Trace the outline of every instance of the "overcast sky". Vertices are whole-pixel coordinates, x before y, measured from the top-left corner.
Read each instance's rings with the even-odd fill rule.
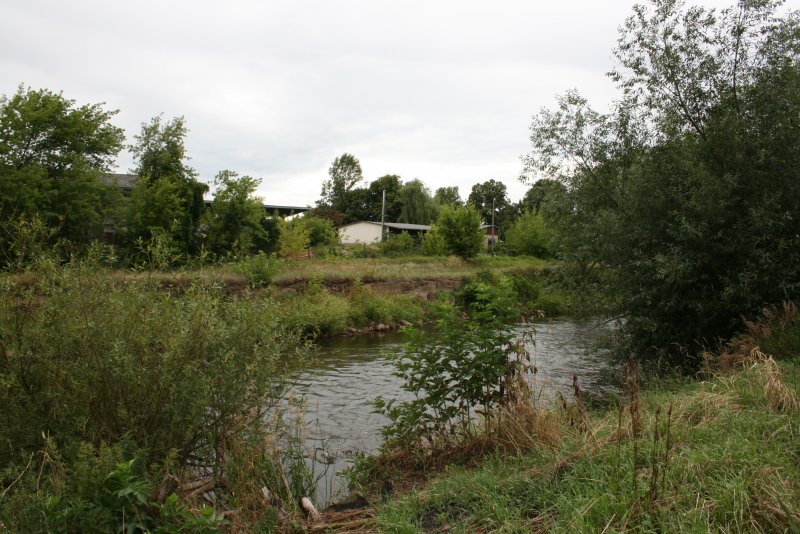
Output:
[[[210,182],[219,170],[227,169],[263,179],[259,193],[269,204],[314,205],[333,158],[347,151],[360,159],[367,182],[385,174],[399,174],[405,181],[419,177],[430,189],[457,184],[464,199],[473,184],[494,178],[507,184],[512,201],[520,199],[526,189],[517,179],[521,169],[520,156],[529,150],[528,130],[533,113],[554,103],[555,95],[575,87],[602,110],[615,96],[614,84],[604,75],[613,65],[611,50],[634,1],[622,0],[475,1],[463,0],[302,0],[220,1],[6,0],[0,14],[0,94],[13,94],[19,84],[59,91],[80,104],[102,102],[119,111],[113,123],[124,128],[129,143],[148,119],[162,112],[166,118],[183,115],[190,130],[186,146],[201,179]],[[118,172],[126,172],[132,165],[130,154],[122,152],[118,161]],[[728,5],[720,0],[702,0],[702,5]]]

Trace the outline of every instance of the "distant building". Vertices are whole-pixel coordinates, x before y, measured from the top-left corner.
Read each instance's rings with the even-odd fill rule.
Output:
[[[99,179],[104,184],[120,189],[123,193],[128,194],[131,192],[135,184],[138,180],[139,176],[135,174],[123,174],[109,173],[107,174],[102,174]]]
[[[500,240],[499,233],[499,227],[496,225],[493,226],[489,224],[482,224],[481,227],[484,233],[484,247],[489,248],[492,246],[497,246]]]
[[[359,221],[338,228],[339,237],[343,244],[353,244],[360,243],[369,244],[381,242],[381,223],[370,221]],[[383,223],[388,232],[398,233],[405,231],[412,235],[418,235],[431,230],[431,225],[425,225],[402,223]]]

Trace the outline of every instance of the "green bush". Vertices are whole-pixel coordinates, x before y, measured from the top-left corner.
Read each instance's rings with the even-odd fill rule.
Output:
[[[299,220],[282,222],[280,233],[278,248],[281,256],[298,256],[306,254],[310,246],[310,233],[308,227]]]
[[[357,244],[346,247],[346,251],[350,257],[362,259],[369,259],[378,258],[380,255],[378,245]]]
[[[468,259],[477,256],[483,247],[484,236],[480,227],[481,223],[480,214],[471,206],[443,206],[437,220],[437,231],[445,241],[449,252],[464,259]]]
[[[414,249],[415,244],[414,240],[408,232],[404,231],[398,234],[389,234],[380,244],[381,251],[387,256],[397,256],[411,253]]]
[[[492,320],[503,324],[509,323],[519,318],[519,312],[516,306],[518,299],[512,280],[504,276],[498,275],[490,271],[481,271],[472,278],[467,280],[465,284],[454,293],[455,301],[465,309],[473,318],[480,319],[486,315],[490,315]]]
[[[552,247],[550,231],[547,227],[541,215],[529,210],[519,217],[506,232],[505,237],[505,242],[507,247],[516,254],[529,255],[543,258],[550,256]]]
[[[444,256],[448,254],[448,248],[445,240],[441,233],[437,231],[437,227],[434,225],[431,229],[423,235],[421,242],[421,249],[423,254],[427,256]]]
[[[339,244],[339,236],[337,231],[333,224],[330,220],[313,217],[304,217],[298,221],[303,224],[308,231],[309,237],[309,243],[311,247],[322,245],[333,246]]]
[[[211,508],[205,506],[193,513],[173,493],[160,502],[153,499],[154,490],[147,478],[144,462],[137,458],[123,459],[128,455],[123,445],[94,447],[84,443],[71,463],[65,463],[51,442],[41,451],[39,464],[33,473],[21,472],[15,490],[0,506],[0,522],[14,532],[94,533],[115,532],[150,532],[168,534],[182,532],[200,534],[216,532],[229,522]]]
[[[280,261],[273,256],[260,252],[257,255],[249,256],[238,262],[234,267],[245,276],[251,288],[260,288],[268,286],[273,278],[280,268]]]
[[[290,302],[284,301],[282,307],[281,320],[284,325],[298,330],[306,336],[326,336],[340,334],[347,325],[347,320],[352,314],[352,305],[346,298],[331,294],[321,286],[318,286],[312,282],[306,294],[301,296],[292,298]]]
[[[292,336],[275,328],[272,308],[268,301],[228,299],[219,289],[195,284],[178,299],[146,280],[117,285],[94,265],[85,263],[69,264],[41,277],[34,285],[22,285],[7,277],[0,288],[0,350],[5,355],[0,374],[0,459],[39,449],[43,430],[59,445],[82,442],[98,445],[131,438],[154,462],[176,450],[181,460],[192,458],[194,463],[214,465],[219,449],[232,434],[260,424],[260,416],[287,387],[286,355],[300,356]]]
[[[423,315],[422,305],[419,300],[413,297],[402,295],[388,295],[367,293],[358,296],[354,301],[354,323],[379,323],[394,324],[404,320],[409,322],[419,320]]]
[[[410,339],[405,352],[389,356],[395,368],[394,375],[403,380],[402,389],[412,394],[413,399],[399,402],[378,397],[374,402],[377,411],[389,418],[390,423],[382,429],[388,447],[412,448],[426,441],[433,445],[474,434],[476,421],[473,416],[477,412],[489,418],[503,401],[502,380],[514,369],[515,363],[510,356],[513,351],[513,334],[508,325],[501,322],[496,313],[505,305],[501,302],[478,298],[472,307],[473,315],[466,321],[453,308],[437,324],[438,336],[432,341],[426,333],[416,330],[409,330]],[[485,292],[478,290],[482,297]]]

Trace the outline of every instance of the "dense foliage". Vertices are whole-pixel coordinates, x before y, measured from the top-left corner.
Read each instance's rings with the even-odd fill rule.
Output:
[[[476,413],[489,419],[505,399],[503,382],[513,374],[518,363],[512,356],[516,347],[510,321],[515,315],[515,297],[511,284],[490,284],[475,278],[460,291],[461,310],[451,308],[437,324],[437,335],[433,340],[429,334],[418,330],[410,330],[405,352],[391,355],[395,375],[403,380],[402,389],[412,394],[414,399],[399,402],[378,398],[374,403],[379,412],[387,416],[391,422],[382,429],[390,445],[411,448],[422,443],[437,446],[472,435],[476,428]]]
[[[0,503],[0,521],[22,531],[107,531],[125,523],[150,528],[157,517],[159,528],[167,529],[174,519],[174,530],[205,532],[203,525],[219,525],[220,516],[196,517],[168,496],[176,488],[155,491],[164,475],[187,481],[206,476],[220,498],[239,499],[245,495],[226,486],[245,456],[264,455],[264,463],[274,460],[266,449],[270,436],[275,444],[277,404],[290,386],[292,371],[306,360],[306,348],[296,335],[281,326],[272,300],[227,297],[218,284],[196,281],[175,294],[155,278],[145,277],[122,281],[104,267],[113,261],[108,249],[94,245],[83,260],[56,254],[42,243],[41,225],[23,222],[15,232],[19,261],[12,272],[0,274],[0,448],[0,470],[7,499]],[[149,256],[162,257],[166,252],[151,249]]]
[[[666,0],[654,0],[649,8],[640,5],[622,28],[615,54],[620,66],[612,75],[624,93],[610,114],[597,113],[574,91],[560,98],[558,110],[544,110],[533,119],[531,140],[534,149],[527,162],[530,174],[558,178],[567,186],[561,191],[550,186],[539,206],[547,221],[558,229],[559,251],[585,275],[599,265],[611,270],[611,291],[622,296],[621,311],[627,318],[624,330],[631,356],[658,356],[652,347],[672,347],[666,352],[675,362],[688,363],[686,357],[720,337],[727,337],[763,307],[800,294],[800,83],[800,33],[797,12],[779,16],[780,1],[744,2],[719,13]]]
[[[466,203],[473,206],[480,215],[484,223],[489,224],[494,220],[494,224],[499,227],[505,229],[506,225],[514,219],[515,213],[514,214],[515,207],[509,200],[507,192],[507,187],[502,182],[491,179],[473,186],[466,202]]]
[[[442,208],[437,221],[435,232],[439,235],[446,245],[448,252],[466,259],[476,257],[483,247],[483,235],[480,216],[474,208],[468,205],[464,206],[447,205]]]
[[[208,247],[212,252],[221,255],[235,251],[249,252],[263,248],[270,236],[260,222],[266,217],[261,199],[254,196],[260,181],[249,176],[238,176],[235,172],[221,171],[215,178],[214,183],[217,188],[207,216]]]
[[[12,97],[0,96],[0,223],[16,218],[39,216],[62,237],[68,237],[76,243],[86,243],[94,239],[102,238],[105,219],[116,206],[116,191],[98,179],[108,169],[123,145],[123,132],[109,122],[117,112],[105,110],[102,104],[79,105],[60,94],[45,90],[35,90],[21,86]],[[0,235],[0,248],[10,243],[8,235]]]
[[[518,254],[530,255],[540,257],[546,257],[550,254],[551,248],[551,232],[544,221],[543,216],[532,211],[528,211],[521,215],[505,232],[505,241],[507,246],[513,253]]]
[[[197,231],[205,208],[204,195],[208,190],[208,185],[197,180],[195,171],[187,163],[188,158],[185,148],[185,138],[188,131],[182,116],[164,122],[161,116],[156,116],[148,123],[143,123],[141,133],[135,136],[136,141],[130,148],[135,158],[136,165],[134,172],[140,177],[135,185],[129,209],[127,232],[130,240],[147,239],[156,233],[167,231],[174,241],[176,247],[183,254],[197,254],[201,245]]]
[[[399,199],[402,205],[401,211],[397,222],[428,225],[435,220],[438,212],[438,207],[428,190],[420,180],[416,179],[404,184],[398,193]]]

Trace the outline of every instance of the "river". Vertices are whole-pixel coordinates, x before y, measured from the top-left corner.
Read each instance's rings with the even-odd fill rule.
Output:
[[[329,340],[318,344],[316,364],[299,375],[293,394],[305,400],[305,426],[307,455],[319,481],[317,485],[317,500],[323,504],[342,496],[346,489],[346,483],[338,474],[349,465],[354,455],[360,452],[369,454],[376,452],[381,443],[380,428],[389,420],[373,411],[370,401],[379,395],[388,400],[393,398],[406,399],[409,394],[401,390],[401,380],[392,375],[393,368],[385,355],[403,350],[404,336],[400,333],[387,333]],[[519,336],[525,330],[534,329],[533,342],[525,344],[537,369],[535,391],[541,393],[542,402],[547,402],[561,392],[566,396],[571,395],[573,374],[578,376],[582,389],[599,394],[615,388],[608,381],[604,359],[593,347],[602,334],[609,332],[612,327],[608,322],[596,318],[586,319],[553,319],[515,327]]]

